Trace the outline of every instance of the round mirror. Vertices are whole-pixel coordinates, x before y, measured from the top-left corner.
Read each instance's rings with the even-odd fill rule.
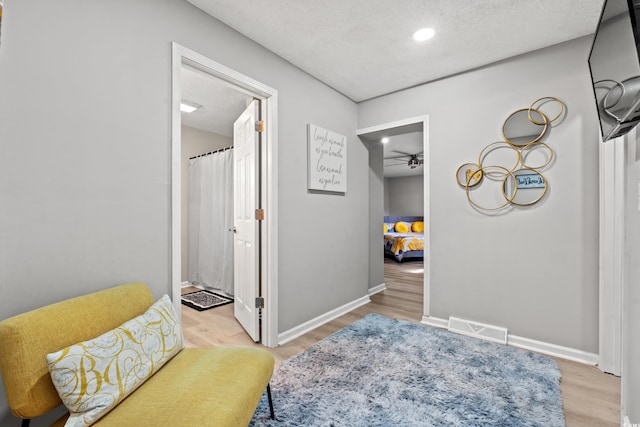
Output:
[[[515,111],[505,121],[503,125],[502,131],[505,141],[515,146],[520,147],[539,140],[546,132],[548,125],[548,118],[538,110],[531,108],[526,108]],[[541,126],[535,123],[543,123]]]
[[[514,205],[522,206],[526,206],[534,204],[540,200],[545,194],[547,190],[547,182],[543,175],[537,170],[529,168],[523,168],[512,173],[505,177],[502,188],[504,197]]]
[[[463,187],[472,186],[470,187],[477,185],[482,179],[483,173],[480,167],[477,164],[467,163],[460,166],[456,172],[456,176],[458,184]]]

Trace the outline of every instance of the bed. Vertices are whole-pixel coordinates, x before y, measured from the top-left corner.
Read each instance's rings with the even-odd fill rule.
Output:
[[[408,259],[424,259],[424,218],[421,216],[384,216],[384,250],[385,256],[394,258],[396,262],[402,262]]]

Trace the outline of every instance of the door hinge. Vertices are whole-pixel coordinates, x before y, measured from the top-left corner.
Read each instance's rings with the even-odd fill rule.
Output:
[[[255,212],[255,219],[261,221],[265,219],[265,213],[264,209],[256,209]]]
[[[256,131],[261,133],[265,131],[265,124],[264,120],[260,120],[255,122],[255,129]]]
[[[256,297],[255,304],[255,308],[263,309],[264,307],[264,298],[262,297]]]

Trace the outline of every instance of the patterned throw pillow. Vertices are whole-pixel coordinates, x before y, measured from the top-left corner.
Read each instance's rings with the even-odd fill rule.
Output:
[[[148,379],[161,367],[185,347],[181,327],[169,297],[165,295],[143,314],[94,339],[70,346],[46,356],[53,383],[63,402],[71,413],[65,427],[90,426],[107,413]]]
[[[396,232],[402,233],[406,233],[410,231],[410,229],[409,224],[408,224],[404,222],[397,222],[394,227]]]
[[[383,225],[383,229],[384,233],[387,233],[389,230],[388,226],[385,222]]]
[[[424,231],[424,222],[420,221],[417,221],[413,223],[411,228],[413,232],[419,233],[423,233]]]

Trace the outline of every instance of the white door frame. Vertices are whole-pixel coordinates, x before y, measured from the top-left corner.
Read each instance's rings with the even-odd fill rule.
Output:
[[[262,312],[262,344],[268,347],[277,347],[278,304],[277,275],[277,157],[277,91],[253,79],[174,42],[172,47],[172,115],[171,170],[171,254],[170,275],[171,279],[170,290],[174,306],[180,316],[181,274],[181,121],[180,103],[182,91],[181,71],[183,63],[221,79],[237,89],[261,100],[262,107],[262,118],[267,126],[262,138],[261,177],[261,208],[265,210],[265,218],[262,222],[260,238],[262,295],[265,301],[265,306]]]
[[[424,204],[423,209],[425,220],[425,234],[424,241],[425,249],[424,260],[423,299],[423,321],[429,318],[430,314],[430,282],[429,277],[431,270],[430,266],[431,262],[431,247],[430,243],[431,239],[430,202],[430,173],[429,136],[429,115],[423,115],[361,129],[355,131],[358,136],[366,134],[418,123],[422,123],[423,131],[423,159],[425,167],[425,173],[423,173],[424,195]]]
[[[620,376],[622,361],[622,316],[623,307],[622,300],[625,270],[625,234],[626,162],[625,137],[620,137],[613,140],[599,144],[600,160],[600,234],[599,321],[599,359],[598,366],[604,372]]]

